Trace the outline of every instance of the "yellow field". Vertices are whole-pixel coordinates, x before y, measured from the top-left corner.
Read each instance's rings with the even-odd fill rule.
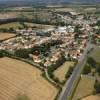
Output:
[[[0,58],[0,100],[16,100],[16,96],[19,94],[22,95],[26,95],[29,99],[30,100],[54,100],[54,99],[57,94],[57,89],[49,83],[41,76],[42,72],[36,68],[24,62],[22,62],[18,60],[13,59],[5,57],[6,58]]]
[[[55,77],[57,77],[60,81],[61,82],[65,80],[65,76],[68,71],[71,65],[72,67],[74,64],[74,62],[66,61],[68,62],[66,62],[61,66],[54,72]]]
[[[14,28],[15,29],[21,27],[22,29],[23,26],[18,22],[11,22],[13,23],[4,24],[0,25],[0,29],[3,29],[1,28],[5,29]]]
[[[85,76],[83,76],[80,81],[77,87],[74,95],[72,100],[78,100],[86,96],[91,95],[94,89],[95,79],[90,78]]]
[[[81,100],[100,100],[100,94],[98,95],[92,95],[87,97]]]
[[[7,33],[0,33],[0,40],[3,40],[16,36],[15,34]]]

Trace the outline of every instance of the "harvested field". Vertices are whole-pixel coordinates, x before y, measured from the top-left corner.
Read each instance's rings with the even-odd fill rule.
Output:
[[[100,100],[100,94],[96,95],[92,95],[82,99],[83,100]]]
[[[84,76],[83,76],[80,81],[77,87],[72,100],[78,100],[82,98],[92,94],[94,89],[95,79],[90,77]]]
[[[7,13],[3,12],[4,13],[0,12],[0,20],[4,19],[8,19],[15,18],[18,16],[15,12],[11,13],[13,12],[5,12]]]
[[[17,36],[15,34],[7,33],[0,33],[0,40],[3,40],[14,37],[15,36]]]
[[[5,57],[4,58],[0,58],[0,100],[18,100],[16,96],[21,95],[26,95],[24,96],[30,99],[28,100],[54,100],[54,99],[57,94],[57,89],[49,83],[41,76],[42,72],[38,69],[24,62],[22,62],[18,60],[13,59]]]
[[[68,71],[70,67],[74,65],[74,62],[68,61],[66,62],[61,66],[54,72],[55,77],[57,77],[60,81],[61,82],[65,80],[65,76]]]

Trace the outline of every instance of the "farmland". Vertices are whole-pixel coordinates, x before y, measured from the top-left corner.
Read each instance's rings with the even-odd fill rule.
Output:
[[[14,28],[15,29],[21,27],[19,28],[23,28],[23,26],[18,22],[11,22],[13,23],[4,24],[0,25],[0,29],[7,29]]]
[[[54,28],[56,26],[50,25],[46,25],[40,24],[30,23],[26,22],[24,23],[27,27],[31,27],[39,29],[45,29],[50,28]]]
[[[24,62],[23,62],[13,59],[5,57],[0,59],[0,100],[19,100],[17,99],[16,99],[18,95],[24,95],[25,98],[29,98],[29,100],[40,100],[41,97],[41,100],[54,100],[54,99],[57,94],[57,89],[49,83],[41,76],[42,72],[36,68]]]
[[[0,40],[3,40],[14,37],[15,36],[17,36],[15,34],[7,33],[0,33]]]
[[[98,47],[94,49],[93,52],[91,52],[90,56],[94,58],[99,64],[100,60],[100,47]]]
[[[63,12],[74,11],[76,9],[70,8],[56,8],[55,11],[58,12]]]
[[[77,87],[74,95],[72,100],[77,100],[92,94],[94,89],[95,79],[94,79],[90,77],[83,76],[80,81]]]
[[[17,22],[13,22],[9,23],[0,25],[0,29],[7,29],[14,28],[12,29],[24,28],[23,24],[26,26],[26,27],[31,28],[37,29],[41,29],[54,28],[56,26],[52,25],[48,25],[38,24],[33,23],[25,22],[22,24],[23,23]]]
[[[66,61],[68,62],[66,62],[61,66],[54,72],[55,77],[57,77],[60,81],[61,82],[65,80],[65,76],[68,71],[70,67],[74,65],[74,62]]]
[[[82,99],[83,100],[100,100],[100,94],[96,95],[92,95]]]

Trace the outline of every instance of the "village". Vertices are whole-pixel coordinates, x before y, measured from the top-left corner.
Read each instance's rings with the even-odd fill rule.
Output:
[[[95,24],[96,23],[98,19],[93,18],[95,17],[89,17],[91,18],[87,20],[86,21],[82,15],[78,16],[76,15],[78,14],[74,13],[71,12],[72,15],[70,18],[69,15],[65,16],[65,15],[58,15],[58,17],[60,16],[61,20],[65,22],[65,26],[58,26],[57,28],[47,29],[46,32],[46,36],[43,32],[44,35],[37,34],[39,33],[35,31],[31,28],[23,29],[16,29],[16,37],[9,39],[6,40],[1,42],[0,45],[0,49],[2,50],[6,50],[12,52],[13,52],[20,49],[29,49],[33,48],[37,46],[40,47],[47,44],[47,49],[49,49],[49,53],[48,50],[43,52],[45,52],[45,55],[41,54],[43,53],[39,51],[41,50],[36,50],[30,54],[29,55],[29,56],[34,62],[39,64],[42,63],[42,65],[46,67],[50,66],[55,63],[60,59],[63,54],[66,60],[78,60],[82,54],[83,53],[88,41],[89,41],[89,37],[92,35],[94,35],[93,30],[94,28],[98,29],[98,26],[92,27],[91,28],[91,24]],[[67,25],[66,27],[66,22],[72,22],[72,25]],[[74,20],[73,21],[72,16],[76,16],[76,19]],[[44,49],[43,47],[42,49]],[[55,44],[52,44],[53,43]]]

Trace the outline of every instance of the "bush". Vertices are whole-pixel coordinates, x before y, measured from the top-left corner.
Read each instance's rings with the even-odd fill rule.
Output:
[[[73,71],[74,67],[71,66],[68,71],[65,77],[67,80],[69,78]]]
[[[28,58],[29,56],[30,50],[24,49],[18,49],[20,50],[16,50],[14,54],[15,54],[15,56],[23,58]]]
[[[88,65],[89,64],[93,67],[97,66],[96,65],[96,61],[91,57],[89,57],[87,63],[88,61]]]
[[[0,57],[8,56],[6,57],[9,57],[13,55],[8,52],[9,51],[4,50],[0,50]]]
[[[29,97],[23,94],[23,95],[18,94],[15,100],[31,100],[28,98]]]
[[[95,90],[96,93],[100,93],[100,83],[97,81],[96,81],[94,86]]]
[[[100,76],[100,63],[97,63],[96,66],[96,70],[99,74]]]
[[[87,74],[91,72],[91,66],[87,64],[87,66],[86,64],[83,70],[83,74]]]

